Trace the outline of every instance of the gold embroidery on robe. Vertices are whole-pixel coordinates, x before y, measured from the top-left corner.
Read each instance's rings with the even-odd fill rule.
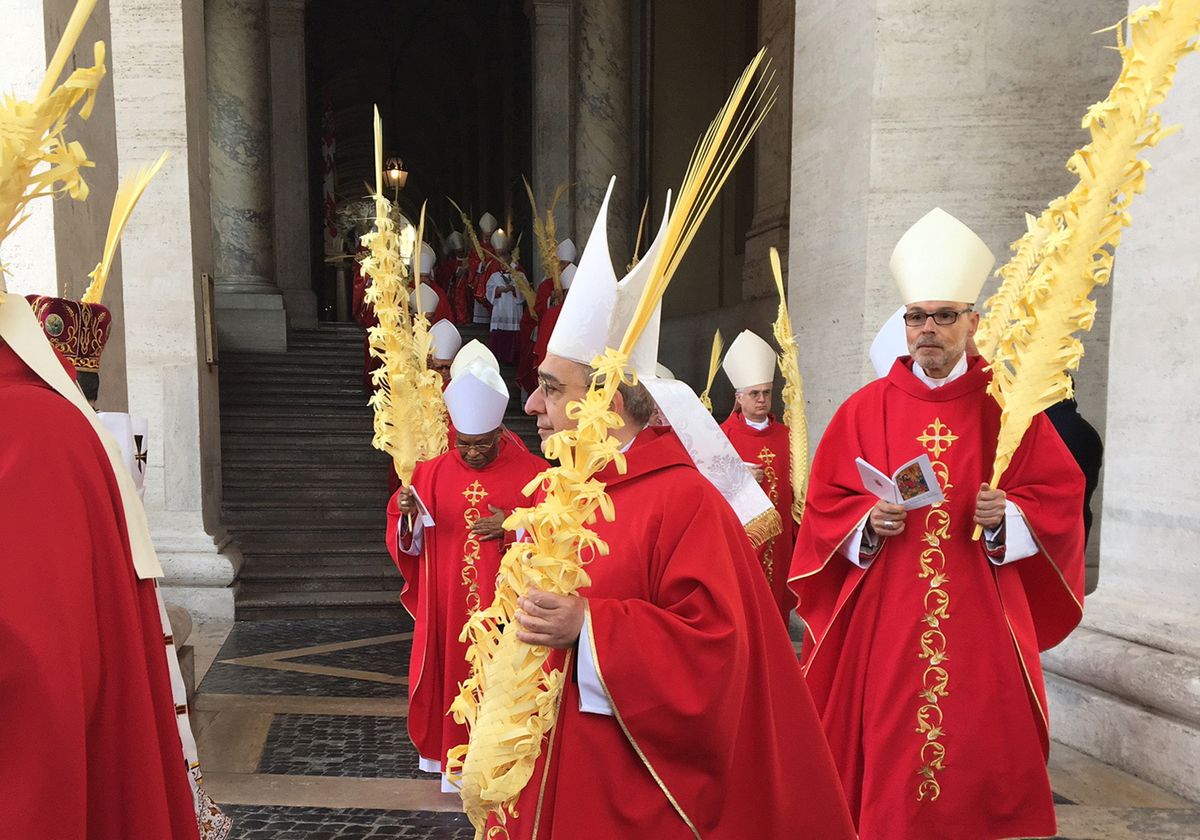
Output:
[[[464,516],[467,532],[467,537],[464,543],[464,555],[461,576],[462,584],[467,588],[466,603],[468,617],[481,607],[478,589],[478,570],[476,564],[480,556],[480,543],[476,534],[471,531],[472,527],[481,515],[479,503],[490,495],[476,479],[462,494],[471,506],[465,511]]]
[[[920,744],[917,794],[918,800],[936,801],[942,790],[936,774],[945,768],[946,749],[942,741],[945,734],[940,700],[948,695],[950,676],[945,664],[949,658],[946,626],[950,618],[951,599],[946,587],[949,580],[942,543],[950,539],[951,515],[947,507],[952,487],[949,468],[939,459],[959,438],[936,417],[916,439],[932,456],[932,465],[946,500],[931,506],[925,517],[922,541],[927,547],[919,556],[919,578],[929,582],[924,599],[925,613],[921,621],[929,628],[920,635],[918,658],[926,663],[918,695],[922,702],[917,711],[915,732],[924,737]]]
[[[777,456],[772,450],[764,446],[757,456],[763,467],[766,486],[766,493],[773,505],[778,506],[778,475],[772,464]],[[774,539],[765,545],[762,557],[762,565],[766,574],[768,582],[773,582],[774,572]]]

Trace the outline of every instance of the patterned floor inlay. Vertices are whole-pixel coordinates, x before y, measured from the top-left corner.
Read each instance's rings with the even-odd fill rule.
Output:
[[[300,664],[313,664],[360,670],[400,677],[406,677],[412,644],[411,638],[392,642],[372,645],[346,650],[296,657],[290,661]]]
[[[404,812],[362,809],[339,809],[257,806],[226,806],[225,810],[234,818],[235,828],[230,840],[386,840],[401,838],[408,840],[472,840],[474,832],[464,815],[428,812]]]
[[[274,717],[258,767],[257,773],[292,775],[379,778],[433,778],[417,769],[418,757],[408,737],[405,718],[357,715],[279,714]]]

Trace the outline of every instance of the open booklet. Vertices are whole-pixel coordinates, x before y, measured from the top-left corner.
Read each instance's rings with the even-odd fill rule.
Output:
[[[901,465],[890,478],[861,458],[855,459],[864,488],[882,500],[903,506],[906,510],[910,510],[944,501],[944,496],[928,455],[924,454]]]
[[[435,527],[435,521],[429,512],[428,507],[416,492],[415,488],[412,488],[414,499],[416,503],[418,516],[421,522],[424,527]]]

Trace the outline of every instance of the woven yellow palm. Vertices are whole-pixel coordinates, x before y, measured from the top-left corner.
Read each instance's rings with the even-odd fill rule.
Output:
[[[1166,0],[1130,14],[1127,40],[1118,30],[1118,49],[1124,62],[1119,77],[1105,100],[1092,106],[1082,122],[1092,140],[1069,159],[1068,167],[1080,180],[1068,195],[1053,202],[1037,219],[1036,230],[1017,243],[1017,260],[1037,258],[1036,264],[1017,264],[1011,271],[1022,288],[1003,290],[1016,299],[998,302],[1009,314],[998,314],[994,329],[999,335],[991,355],[993,378],[989,390],[1003,410],[991,486],[998,484],[1035,415],[1073,393],[1068,371],[1077,369],[1084,349],[1076,334],[1090,330],[1097,310],[1091,292],[1110,279],[1114,252],[1123,230],[1131,221],[1128,210],[1135,196],[1143,191],[1149,164],[1139,156],[1171,133],[1154,109],[1163,102],[1173,82],[1178,60],[1196,50],[1200,27],[1200,0]]]
[[[430,343],[427,320],[421,315],[415,328],[408,306],[411,284],[408,277],[411,258],[419,246],[418,233],[407,227],[398,232],[390,203],[382,191],[382,125],[377,107],[374,114],[376,185],[373,197],[376,210],[375,229],[362,238],[369,251],[361,265],[371,280],[364,299],[372,305],[379,324],[368,331],[370,354],[382,361],[371,377],[375,390],[369,402],[375,410],[373,446],[391,455],[398,477],[407,485],[417,462],[446,451],[446,423],[437,372],[427,370],[427,355]]]
[[[503,557],[493,604],[470,617],[463,631],[472,672],[450,709],[456,720],[469,726],[470,743],[450,750],[446,771],[460,786],[463,803],[480,839],[491,812],[503,823],[531,776],[545,736],[555,723],[564,677],[561,671],[543,669],[549,651],[517,640],[516,600],[531,588],[570,595],[590,582],[584,566],[607,552],[607,547],[589,527],[598,513],[611,522],[616,512],[596,474],[612,462],[623,472],[624,458],[610,433],[622,420],[610,407],[620,381],[631,381],[626,371],[629,354],[647,326],[687,248],[731,170],[775,100],[770,78],[760,73],[765,55],[760,52],[738,81],[725,104],[695,150],[642,297],[619,348],[610,348],[592,363],[597,376],[583,400],[567,408],[578,427],[549,437],[545,451],[561,465],[544,472],[525,489],[529,493],[540,487],[545,497],[535,508],[518,509],[506,520],[505,529],[524,528],[530,541],[514,544]]]
[[[166,161],[168,154],[165,150],[156,162],[140,169],[118,187],[115,197],[101,261],[90,274],[91,282],[80,300],[84,303],[101,303],[104,290],[121,237],[135,206],[148,185]]]
[[[25,205],[34,199],[64,194],[81,201],[87,198],[89,190],[80,170],[93,166],[80,142],[65,139],[68,118],[79,105],[78,115],[85,120],[90,116],[98,87],[105,74],[105,47],[101,41],[94,44],[94,66],[74,70],[61,85],[57,83],[98,0],[80,0],[75,7],[33,100],[21,100],[12,95],[0,96],[0,242],[8,237],[25,219]]]
[[[1016,318],[1019,303],[1030,279],[1040,263],[1043,255],[1042,246],[1046,239],[1046,230],[1038,226],[1037,219],[1028,213],[1025,217],[1027,232],[1009,247],[1014,256],[995,273],[1003,280],[997,292],[988,299],[975,336],[975,344],[980,355],[989,360],[993,357],[1000,340],[1002,331]],[[1056,202],[1065,200],[1059,197]]]
[[[803,384],[798,362],[798,347],[792,328],[787,306],[779,253],[775,247],[769,249],[770,263],[780,299],[777,318],[773,325],[773,335],[780,350],[779,365],[784,381],[782,400],[784,407],[783,420],[788,429],[793,495],[792,516],[798,524],[803,513],[809,474],[808,434]]]
[[[711,413],[713,409],[710,393],[720,366],[721,355],[723,351],[723,339],[719,329],[714,333],[710,356],[710,361],[705,386],[699,397],[701,404]]]
[[[533,229],[539,256],[543,265],[549,273],[556,291],[562,291],[561,274],[557,252],[558,245],[555,215],[555,208],[562,197],[569,189],[569,184],[560,184],[557,188],[543,220],[540,214],[534,193],[527,179],[522,176],[531,207],[533,222]]]

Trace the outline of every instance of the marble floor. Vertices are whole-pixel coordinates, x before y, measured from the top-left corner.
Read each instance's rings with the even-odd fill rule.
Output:
[[[377,840],[384,838],[468,839],[474,836],[454,796],[441,793],[438,779],[416,770],[416,758],[405,733],[407,666],[412,627],[405,619],[266,621],[197,628],[197,674],[202,679],[192,715],[208,792],[236,821],[233,840]],[[1051,765],[1062,840],[1179,840],[1200,837],[1200,807],[1060,744],[1052,748]]]

